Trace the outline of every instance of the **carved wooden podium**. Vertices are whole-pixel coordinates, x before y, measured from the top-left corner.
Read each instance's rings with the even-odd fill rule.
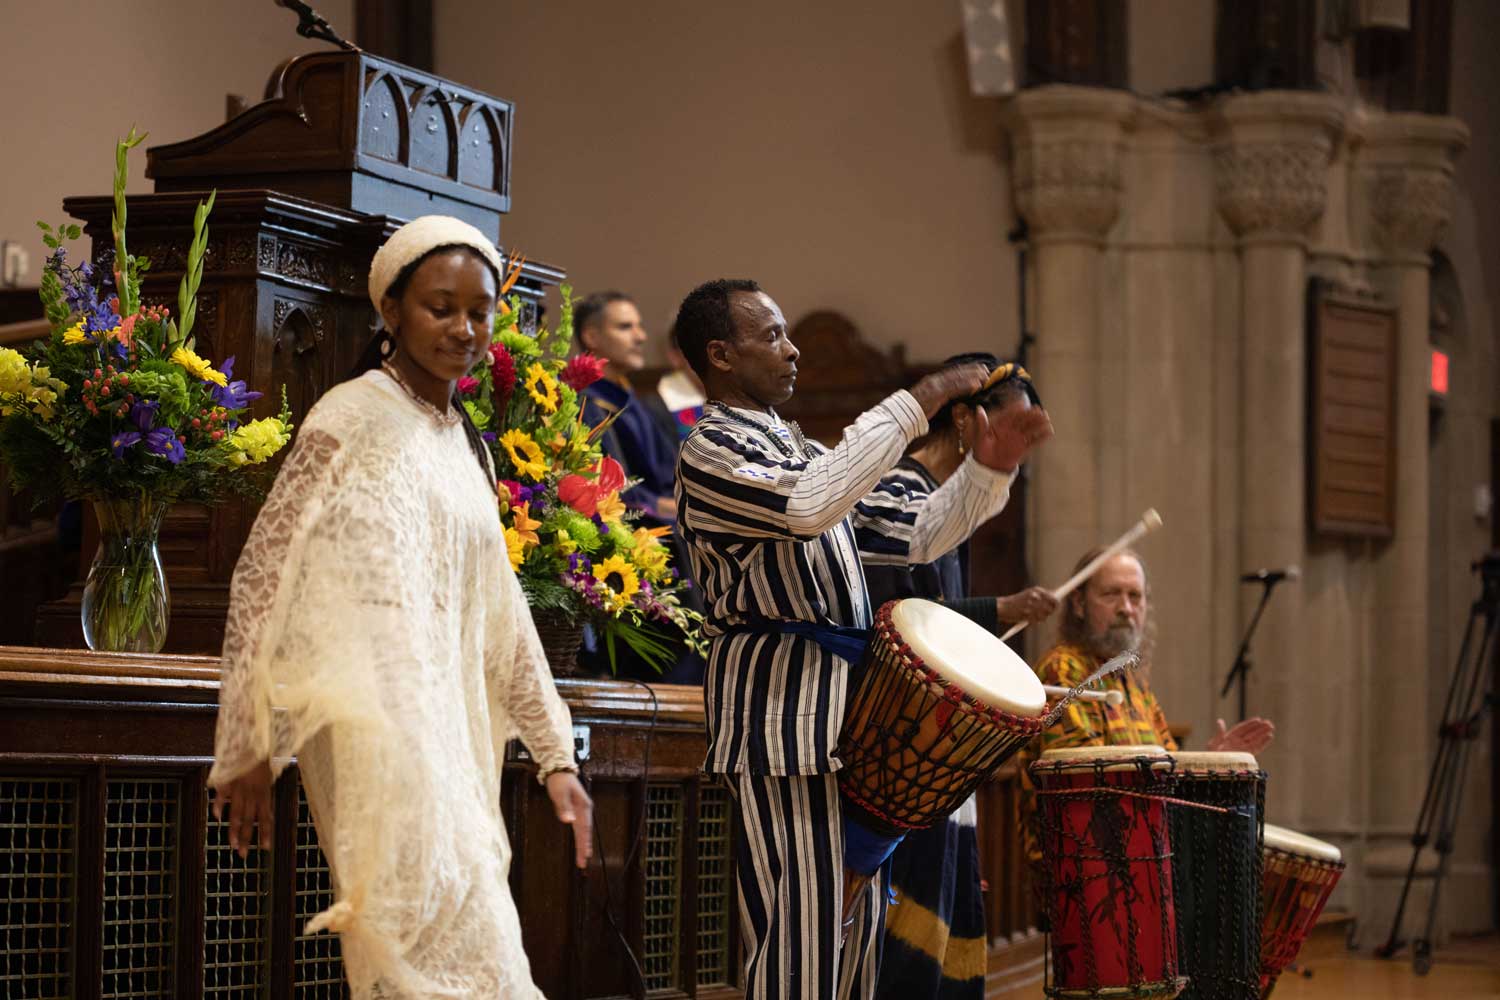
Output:
[[[255,406],[256,417],[275,413],[283,385],[298,421],[323,392],[343,379],[372,335],[376,318],[365,293],[368,265],[376,249],[397,226],[421,214],[444,213],[462,217],[498,240],[509,197],[512,106],[507,102],[363,52],[327,52],[292,59],[272,78],[271,98],[200,137],[148,150],[148,172],[158,192],[127,199],[130,247],[153,263],[143,287],[143,300],[175,306],[195,203],[217,188],[195,334],[202,354],[217,360],[235,357],[234,374],[265,395]],[[211,509],[180,506],[169,515],[160,543],[173,601],[167,652],[218,654],[227,604],[227,585],[255,512],[237,501]],[[45,607],[38,615],[36,641],[52,646],[80,646],[81,579],[66,598]],[[82,221],[98,252],[110,245],[110,197],[67,198],[63,208]],[[516,289],[525,302],[522,324],[533,324],[544,288],[562,280],[560,269],[529,262]],[[85,535],[82,579],[95,546]]]

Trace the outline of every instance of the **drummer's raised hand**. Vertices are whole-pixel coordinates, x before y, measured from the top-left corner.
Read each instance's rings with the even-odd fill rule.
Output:
[[[977,362],[942,369],[923,377],[909,390],[928,418],[933,417],[947,402],[972,395],[983,385],[989,374],[987,367]]]
[[[1269,720],[1258,717],[1241,722],[1226,730],[1224,719],[1218,719],[1216,725],[1217,733],[1207,741],[1207,750],[1214,752],[1226,752],[1237,751],[1260,755],[1272,741],[1275,733],[1274,724]]]
[[[1030,450],[1053,436],[1053,429],[1046,411],[1019,401],[1006,406],[992,419],[983,406],[974,408],[974,418],[969,422],[966,447],[973,452],[976,460],[990,468],[1007,473],[1013,471],[1027,456]]]

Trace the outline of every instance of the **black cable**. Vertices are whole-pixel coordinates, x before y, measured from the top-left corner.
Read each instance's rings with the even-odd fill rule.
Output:
[[[604,889],[604,914],[607,922],[615,934],[635,975],[640,996],[644,997],[647,991],[643,967],[617,917],[610,888],[608,866],[599,825],[596,820],[594,824],[595,849],[599,859]],[[642,779],[643,793],[649,786],[651,752],[659,715],[659,701],[653,689],[642,681],[629,679],[644,689],[651,699],[652,713],[647,729],[643,759]],[[638,857],[644,840],[648,806],[647,795],[643,794],[639,820],[631,846],[624,859],[623,870],[627,877],[632,865]]]

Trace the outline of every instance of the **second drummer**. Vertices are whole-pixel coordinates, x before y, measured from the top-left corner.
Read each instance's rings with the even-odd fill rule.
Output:
[[[892,891],[898,904],[889,911],[879,966],[876,1000],[982,1000],[988,959],[976,826],[976,804],[973,796],[945,821],[907,834],[891,858]],[[1007,408],[1041,405],[1027,372],[1015,364],[1002,365],[992,354],[970,353],[946,359],[943,368],[979,362],[992,372],[981,390],[972,396],[947,403],[929,420],[929,431],[911,445],[906,457],[880,480],[880,492],[917,498],[933,493],[962,465],[977,408],[983,407],[991,420],[1002,419]],[[938,601],[996,633],[1003,623],[1043,621],[1060,603],[1047,589],[1035,586],[1008,596],[969,597],[970,555],[967,541],[925,566],[879,556],[879,538],[865,539],[863,530],[856,535],[860,539],[871,606],[877,608],[891,600],[915,597]]]
[[[885,903],[883,893],[868,893],[840,956],[844,842],[834,749],[844,715],[849,672],[872,620],[855,528],[884,559],[928,563],[961,542],[1006,504],[1012,474],[1032,446],[1052,434],[1049,420],[1039,408],[1012,411],[994,421],[975,419],[967,458],[946,484],[923,498],[875,492],[876,485],[945,402],[972,394],[988,374],[982,365],[945,369],[897,392],[857,419],[833,450],[807,441],[774,410],[792,396],[798,356],[778,305],[753,282],[720,280],[701,285],[683,301],[675,326],[678,345],[703,382],[710,402],[682,448],[677,477],[679,524],[707,603],[707,632],[712,638],[705,688],[709,745],[706,770],[728,775],[741,818],[736,848],[748,998],[868,998],[874,994],[876,953]]]

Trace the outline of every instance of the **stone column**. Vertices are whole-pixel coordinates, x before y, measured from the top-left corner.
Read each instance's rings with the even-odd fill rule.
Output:
[[[1356,157],[1355,225],[1376,254],[1380,286],[1386,300],[1397,307],[1395,528],[1392,539],[1379,550],[1376,568],[1376,657],[1370,730],[1376,736],[1372,748],[1371,829],[1374,834],[1408,835],[1419,808],[1431,761],[1433,730],[1446,688],[1443,683],[1450,665],[1434,663],[1429,654],[1429,424],[1428,405],[1430,253],[1452,216],[1453,160],[1468,142],[1468,129],[1455,119],[1413,114],[1374,116],[1363,125],[1364,138]]]
[[[1237,237],[1241,265],[1240,494],[1239,569],[1284,567],[1306,562],[1305,294],[1308,232],[1325,210],[1328,165],[1343,116],[1333,97],[1299,92],[1264,92],[1227,98],[1219,108],[1215,152],[1219,210]],[[1303,662],[1299,612],[1301,594],[1283,585],[1262,621],[1252,648],[1253,663],[1248,692],[1248,714],[1269,716],[1278,723],[1279,737],[1263,763],[1277,771],[1268,793],[1273,803],[1298,803],[1301,783],[1292,761],[1316,742],[1315,721],[1298,711],[1297,676],[1316,665]],[[1246,587],[1242,604],[1246,621],[1259,594]],[[1218,703],[1226,720],[1233,720],[1236,704],[1233,695]]]
[[[1033,570],[1039,581],[1052,586],[1062,582],[1080,554],[1104,540],[1104,532],[1122,530],[1129,525],[1101,525],[1100,453],[1101,449],[1099,350],[1102,314],[1101,277],[1102,242],[1118,216],[1122,185],[1120,167],[1122,136],[1136,110],[1135,98],[1119,91],[1057,85],[1022,91],[1011,103],[1007,123],[1012,145],[1014,195],[1018,213],[1029,224],[1034,260],[1035,317],[1031,323],[1039,338],[1031,363],[1057,435],[1033,460],[1028,495],[1035,542]]]

